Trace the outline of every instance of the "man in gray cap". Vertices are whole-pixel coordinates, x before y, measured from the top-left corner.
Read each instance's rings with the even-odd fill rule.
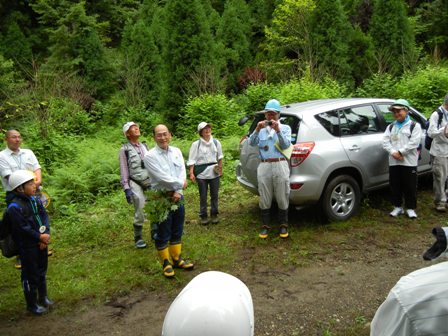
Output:
[[[123,134],[129,141],[121,147],[119,154],[121,180],[121,184],[125,193],[127,202],[134,205],[135,210],[134,217],[134,239],[136,248],[146,248],[146,243],[143,239],[142,232],[145,218],[144,211],[145,200],[144,191],[150,188],[150,179],[147,170],[145,169],[143,159],[148,150],[146,144],[139,142],[140,130],[138,125],[132,121],[124,124],[123,129]]]
[[[447,94],[442,105],[433,112],[430,118],[428,133],[429,137],[433,139],[430,150],[432,158],[433,184],[434,194],[434,202],[437,211],[444,212],[446,211],[447,198],[446,191],[446,182],[448,175],[448,131],[447,127],[448,123],[448,94]]]

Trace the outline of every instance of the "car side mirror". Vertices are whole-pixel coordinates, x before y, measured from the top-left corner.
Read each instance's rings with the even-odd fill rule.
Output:
[[[238,125],[241,126],[245,125],[249,119],[249,115],[248,117],[247,115],[243,117],[238,121]]]

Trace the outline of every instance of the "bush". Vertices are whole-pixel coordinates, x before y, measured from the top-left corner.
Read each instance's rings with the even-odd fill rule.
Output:
[[[344,96],[345,88],[340,85],[335,81],[331,79],[326,79],[321,83],[314,81],[307,77],[304,77],[299,80],[293,80],[280,87],[280,92],[278,98],[282,104],[287,104],[317,99],[330,98],[336,98]]]
[[[279,91],[278,87],[272,84],[264,83],[260,83],[258,84],[253,84],[248,87],[242,96],[243,98],[239,97],[241,104],[242,108],[246,114],[250,115],[257,111],[262,110],[268,100],[274,98],[278,99]]]
[[[205,94],[198,97],[189,99],[186,105],[183,109],[183,113],[177,128],[177,135],[189,139],[197,138],[197,126],[199,123],[204,121],[209,122],[213,125],[213,134],[218,138],[222,138],[237,135],[239,130],[236,126],[239,119],[244,115],[239,106],[232,99],[228,99],[222,94]]]
[[[48,121],[48,126],[57,129],[59,132],[79,135],[84,134],[88,134],[93,130],[94,126],[91,122],[90,115],[80,105],[69,99],[63,98],[51,98],[48,103],[47,109]]]
[[[377,73],[363,82],[362,86],[357,89],[355,93],[356,96],[361,97],[393,98],[397,96],[396,90],[396,86],[398,79],[389,74],[381,74]]]
[[[395,97],[407,99],[411,104],[413,106],[428,116],[442,103],[444,97],[448,91],[448,68],[428,65],[424,68],[420,69],[414,73],[406,73],[399,82],[396,90],[397,92]]]

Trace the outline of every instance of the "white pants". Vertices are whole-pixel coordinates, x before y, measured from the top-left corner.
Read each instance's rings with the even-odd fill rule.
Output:
[[[288,161],[279,161],[277,162],[261,162],[257,168],[258,190],[260,195],[259,206],[263,210],[271,208],[273,197],[276,199],[279,209],[283,210],[287,210],[289,206],[290,183],[289,179],[290,173]]]
[[[446,190],[446,186],[445,186],[447,178],[448,172],[448,157],[439,157],[435,156],[432,161],[433,183],[434,197],[434,201],[436,205],[445,205],[447,201]]]

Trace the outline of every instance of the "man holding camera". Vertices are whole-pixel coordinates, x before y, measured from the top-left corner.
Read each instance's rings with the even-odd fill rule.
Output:
[[[262,227],[259,234],[259,238],[266,239],[269,235],[271,216],[271,207],[274,196],[278,206],[278,221],[280,226],[279,235],[282,238],[288,238],[288,213],[290,188],[289,177],[290,173],[289,166],[287,159],[280,150],[285,150],[289,148],[291,144],[291,128],[287,125],[283,125],[279,122],[281,107],[279,101],[275,99],[270,99],[265,106],[265,120],[259,122],[255,130],[249,137],[249,144],[252,146],[258,146],[261,163],[259,165],[257,171],[258,188],[260,196],[259,205],[261,212]]]
[[[126,122],[123,127],[123,133],[129,141],[121,147],[119,155],[121,179],[121,183],[126,196],[127,203],[134,205],[134,239],[136,248],[146,248],[146,243],[143,239],[142,234],[143,226],[145,218],[144,213],[145,198],[144,191],[150,188],[150,179],[147,170],[145,169],[143,159],[148,150],[146,144],[139,142],[140,132],[139,126],[133,122]]]

